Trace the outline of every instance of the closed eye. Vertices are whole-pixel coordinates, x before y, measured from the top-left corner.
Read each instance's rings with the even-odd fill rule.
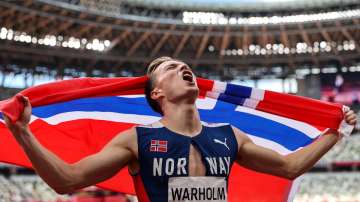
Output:
[[[168,65],[166,68],[166,70],[171,70],[176,68],[178,66],[176,65]]]

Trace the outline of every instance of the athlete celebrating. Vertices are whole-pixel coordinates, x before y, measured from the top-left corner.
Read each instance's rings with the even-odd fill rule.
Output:
[[[103,181],[113,176],[122,168],[127,165],[135,183],[135,187],[139,201],[227,201],[227,185],[229,173],[234,162],[238,163],[242,166],[258,171],[291,179],[295,178],[308,170],[343,136],[335,131],[329,130],[317,141],[304,148],[286,156],[281,155],[271,150],[256,145],[240,130],[228,124],[208,124],[200,121],[199,113],[195,104],[199,91],[194,74],[186,63],[167,57],[161,57],[153,61],[148,68],[149,80],[146,89],[146,98],[153,109],[163,115],[160,121],[150,125],[134,127],[116,136],[99,152],[72,164],[66,163],[41,145],[36,139],[29,129],[29,122],[31,114],[31,106],[28,99],[23,97],[25,107],[21,117],[16,123],[12,123],[9,118],[5,117],[6,124],[29,158],[36,172],[58,193],[68,193]],[[344,113],[347,124],[356,125],[356,114],[350,110]]]

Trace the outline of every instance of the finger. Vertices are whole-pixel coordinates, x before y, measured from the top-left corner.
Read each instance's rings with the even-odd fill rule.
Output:
[[[346,116],[353,114],[355,114],[353,110],[350,110],[346,112],[345,115]]]
[[[357,119],[356,116],[353,116],[346,119],[347,124],[348,123],[356,123]]]
[[[8,123],[10,119],[9,119],[8,115],[7,117],[4,113],[2,114],[5,122]]]
[[[25,106],[29,106],[30,105],[30,101],[29,101],[28,97],[23,96],[21,97],[23,102]]]
[[[355,122],[356,124],[356,119],[349,119],[351,120],[347,120],[346,123],[353,125]]]
[[[350,123],[348,122],[352,121],[356,121],[356,117],[351,117],[347,119],[346,118],[346,122]]]
[[[12,124],[12,122],[10,118],[6,115],[4,113],[2,114],[5,122],[7,126],[11,124]]]
[[[356,118],[356,115],[354,114],[348,114],[350,115],[346,115],[345,118],[347,119],[351,119]]]
[[[357,119],[353,119],[348,122],[350,125],[355,125],[357,121],[355,120]]]

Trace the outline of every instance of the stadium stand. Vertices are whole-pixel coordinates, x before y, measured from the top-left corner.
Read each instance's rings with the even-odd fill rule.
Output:
[[[346,172],[340,173],[308,173],[303,176],[302,177],[300,186],[294,202],[355,202],[360,201],[360,176],[358,173]]]
[[[330,165],[334,163],[351,163],[356,164],[360,162],[360,134],[356,134],[348,138],[345,138],[339,142],[319,161],[317,165],[320,166],[326,166]]]
[[[15,175],[10,177],[11,178],[6,178],[0,175],[0,201],[8,202],[17,201],[58,201],[58,202],[63,201],[68,201],[69,197],[64,195],[65,196],[58,195],[41,180],[40,180],[38,176],[33,175],[27,176],[19,176]]]
[[[0,175],[0,201],[3,202],[76,202],[126,202],[135,201],[133,196],[126,196],[122,194],[105,191],[99,189],[95,187],[90,187],[76,192],[71,195],[60,195],[56,193],[42,180],[38,176],[34,175],[13,175],[8,178],[3,177],[5,176]]]

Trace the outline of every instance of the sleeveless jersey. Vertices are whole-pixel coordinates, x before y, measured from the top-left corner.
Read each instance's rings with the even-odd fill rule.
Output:
[[[138,143],[138,159],[140,167],[139,171],[133,178],[137,195],[140,202],[149,201],[164,202],[168,201],[168,194],[174,194],[169,192],[168,187],[169,182],[172,178],[189,176],[189,153],[191,144],[201,154],[202,162],[205,166],[206,172],[205,176],[221,177],[225,180],[226,186],[226,196],[227,194],[227,187],[228,177],[233,163],[236,158],[238,151],[238,145],[231,125],[227,124],[210,124],[202,123],[202,130],[198,135],[191,137],[176,133],[165,127],[159,121],[157,127],[155,124],[147,126],[137,126],[136,128]],[[198,194],[202,194],[200,189]]]

